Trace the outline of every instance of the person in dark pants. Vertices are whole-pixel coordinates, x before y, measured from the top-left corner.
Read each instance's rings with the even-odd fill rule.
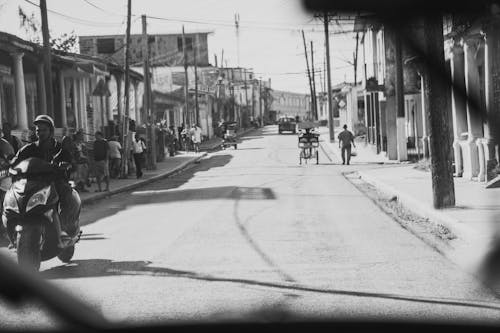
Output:
[[[339,145],[340,150],[341,148],[341,152],[343,163],[341,164],[345,164],[349,165],[350,164],[351,152],[351,144],[352,142],[352,146],[356,147],[354,141],[354,137],[353,133],[347,130],[347,125],[343,125],[344,130],[338,135]]]
[[[141,178],[143,175],[142,168],[142,164],[144,152],[146,148],[145,144],[144,143],[141,139],[138,134],[135,134],[135,138],[132,142],[132,151],[136,168],[136,175],[137,179]]]

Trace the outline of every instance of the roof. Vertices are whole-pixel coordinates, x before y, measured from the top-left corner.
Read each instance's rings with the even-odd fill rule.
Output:
[[[117,38],[121,37],[124,38],[126,34],[116,34],[112,35],[80,35],[77,37],[82,38]],[[173,36],[177,36],[182,35],[182,31],[178,33],[171,33],[155,34],[147,33],[148,37],[152,37]],[[184,34],[185,36],[196,35],[201,35],[199,34],[207,35],[212,34],[215,32],[213,31],[201,31],[199,32],[185,32]],[[131,34],[130,36],[131,38],[135,37],[140,38],[138,37],[142,37],[142,34]]]

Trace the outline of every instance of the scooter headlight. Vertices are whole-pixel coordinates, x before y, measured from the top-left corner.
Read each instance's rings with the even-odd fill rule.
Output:
[[[47,202],[51,192],[50,190],[50,186],[48,186],[38,191],[38,192],[32,195],[27,204],[26,208],[26,212],[30,211],[32,209],[37,206],[41,205],[45,205]]]

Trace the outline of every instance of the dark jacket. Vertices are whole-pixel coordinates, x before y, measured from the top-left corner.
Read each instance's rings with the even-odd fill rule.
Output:
[[[14,157],[11,161],[11,165],[14,166],[18,163],[28,158],[34,157],[42,159],[46,161],[55,165],[61,162],[65,162],[72,163],[72,156],[71,152],[66,150],[62,148],[62,144],[53,138],[51,138],[51,145],[50,149],[46,153],[42,150],[38,141],[31,143],[21,148]]]

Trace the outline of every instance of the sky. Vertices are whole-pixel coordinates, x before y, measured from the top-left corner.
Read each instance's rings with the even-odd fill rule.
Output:
[[[239,66],[253,69],[257,77],[266,80],[271,79],[273,89],[302,93],[309,93],[309,89],[301,28],[304,30],[308,51],[310,57],[310,41],[314,42],[314,60],[317,91],[321,91],[325,85],[323,78],[325,64],[324,31],[322,22],[303,10],[301,0],[184,0],[180,1],[166,0],[132,0],[132,15],[131,34],[138,34],[142,32],[141,15],[148,15],[148,33],[181,33],[183,25],[186,32],[210,31],[208,42],[210,63],[215,65],[214,54],[220,59],[224,49],[224,61],[230,68]],[[126,20],[127,0],[47,0],[49,28],[52,37],[73,31],[78,35],[126,34]],[[332,84],[353,80],[353,68],[352,64],[355,41],[352,31],[352,21],[338,20],[330,22],[330,52]],[[18,7],[40,19],[39,0],[0,0],[0,31],[11,33],[23,38],[28,38],[20,25]],[[239,14],[239,33],[237,38],[235,22],[235,13]]]

